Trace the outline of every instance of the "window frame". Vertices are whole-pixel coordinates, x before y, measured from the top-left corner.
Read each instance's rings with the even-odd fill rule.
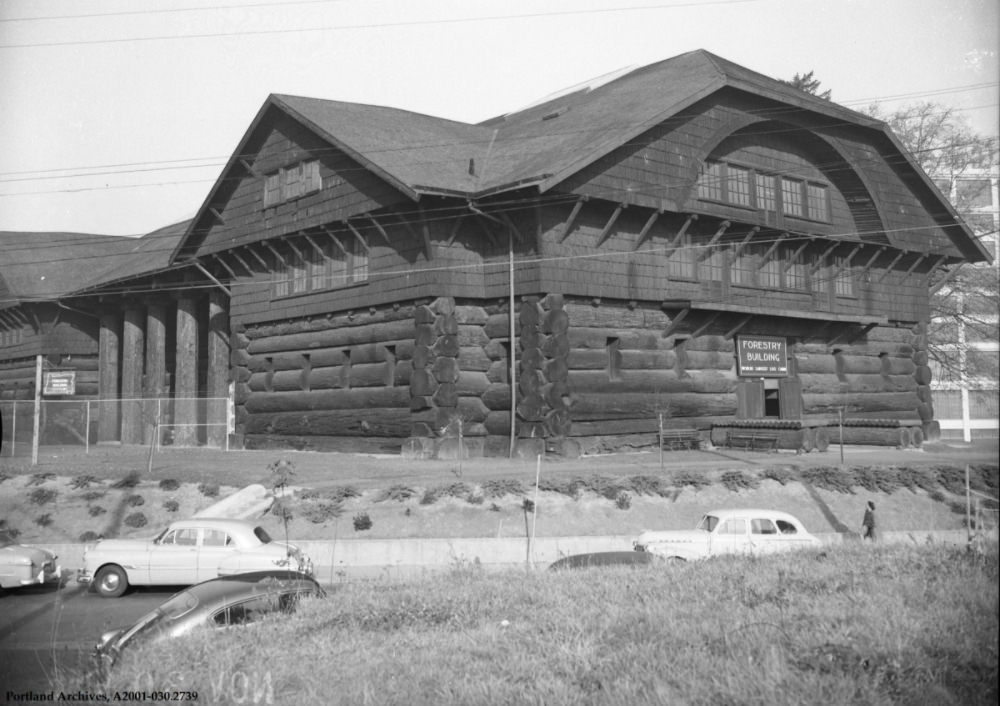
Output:
[[[280,300],[324,292],[340,290],[366,284],[370,278],[370,257],[367,238],[363,233],[364,245],[352,234],[334,241],[328,238],[318,245],[320,252],[311,243],[300,259],[299,249],[289,245],[285,254],[274,256],[271,295],[272,300]],[[333,266],[339,262],[340,266]]]
[[[743,163],[720,160],[706,160],[695,184],[698,200],[766,214],[825,224],[832,224],[831,186],[827,183],[795,175],[761,169]],[[741,183],[746,188],[733,188]],[[745,174],[745,179],[736,176]]]

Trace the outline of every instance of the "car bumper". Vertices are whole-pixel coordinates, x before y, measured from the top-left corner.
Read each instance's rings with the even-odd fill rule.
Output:
[[[77,569],[76,581],[79,583],[91,583],[93,576],[85,569]]]
[[[62,576],[62,567],[58,565],[43,567],[38,573],[27,579],[22,579],[19,583],[23,586],[39,585],[49,583],[56,583],[60,581]]]

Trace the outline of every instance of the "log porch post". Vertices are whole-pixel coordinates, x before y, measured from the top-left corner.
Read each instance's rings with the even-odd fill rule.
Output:
[[[142,440],[142,402],[141,404],[144,354],[144,319],[143,312],[137,305],[130,305],[124,312],[122,343],[121,395],[122,399],[121,438],[122,444],[139,444]]]
[[[173,432],[174,430],[174,446],[196,446],[198,441],[197,412],[198,352],[197,300],[189,296],[180,296],[177,301],[176,340]]]
[[[105,313],[100,316],[99,345],[99,383],[100,413],[98,428],[98,442],[117,441],[120,437],[120,414],[118,389],[120,330],[120,317],[113,313]]]
[[[160,301],[153,301],[147,305],[144,392],[143,397],[147,399],[144,420],[143,444],[152,444],[157,422],[163,423],[163,419],[157,420],[158,404],[157,399],[164,397],[167,391],[166,368],[166,305]],[[156,439],[157,445],[161,439]]]
[[[209,295],[208,312],[207,356],[208,360],[206,386],[209,399],[207,407],[207,446],[225,448],[228,424],[229,358],[230,354],[228,317],[225,294],[220,289],[212,289]]]

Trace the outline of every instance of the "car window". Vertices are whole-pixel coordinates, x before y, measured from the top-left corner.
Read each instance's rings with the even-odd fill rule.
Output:
[[[712,532],[718,524],[719,520],[716,516],[706,515],[700,521],[696,529]]]
[[[254,534],[263,544],[267,544],[272,542],[271,538],[265,530],[261,527],[258,526],[253,529]]]
[[[209,529],[205,529],[203,537],[203,546],[222,547],[232,545],[232,538],[223,530]]]
[[[782,520],[777,520],[777,526],[780,532],[787,535],[793,534],[797,534],[797,529],[795,525],[789,522]]]
[[[777,534],[777,530],[774,524],[770,519],[764,518],[755,518],[751,520],[751,530],[752,534]]]
[[[238,625],[257,621],[267,614],[276,612],[282,608],[279,596],[272,594],[257,597],[228,606],[213,615],[213,621],[215,625],[220,627],[232,625]]]
[[[195,528],[183,528],[175,531],[174,538],[174,545],[193,546],[197,544],[197,536],[198,530]]]
[[[172,530],[165,533],[159,541],[161,545],[175,544],[176,531]]]
[[[722,526],[717,533],[719,534],[738,535],[746,535],[746,519],[728,519]]]

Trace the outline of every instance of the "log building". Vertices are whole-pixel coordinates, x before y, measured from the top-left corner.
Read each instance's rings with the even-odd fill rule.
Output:
[[[250,448],[279,446],[347,450],[397,450],[416,455],[566,453],[656,443],[658,433],[671,440],[756,443],[757,437],[786,448],[822,448],[843,425],[846,442],[913,445],[936,433],[926,350],[929,290],[957,264],[990,257],[884,124],[699,50],[567,91],[522,110],[471,125],[390,108],[280,95],[268,97],[164,267],[132,279],[136,297],[122,280],[81,297],[101,316],[101,397],[152,386],[172,369],[171,395],[217,397],[233,382],[236,438]],[[109,433],[139,439],[143,433],[101,418]],[[194,420],[207,410],[177,405],[174,421]],[[165,334],[163,304],[148,295],[157,286],[174,312]]]

